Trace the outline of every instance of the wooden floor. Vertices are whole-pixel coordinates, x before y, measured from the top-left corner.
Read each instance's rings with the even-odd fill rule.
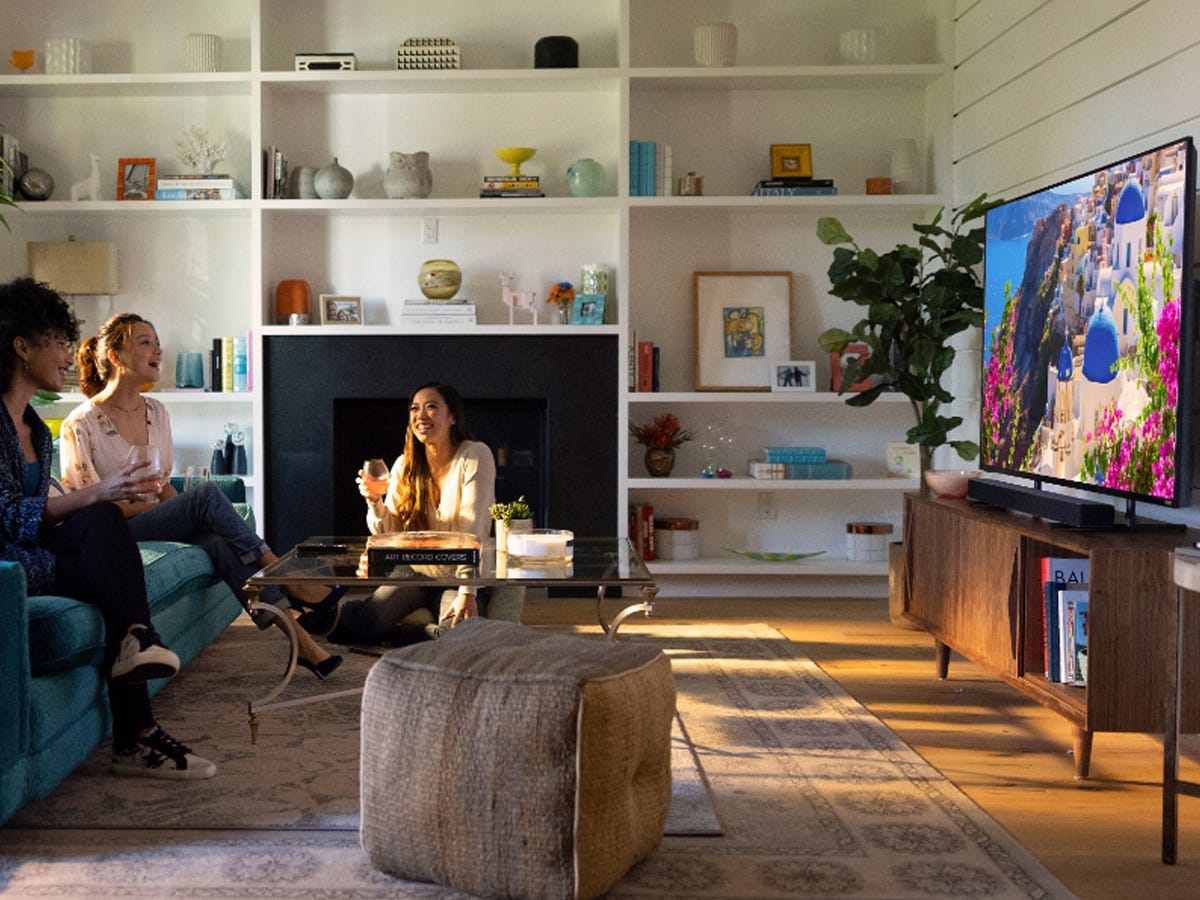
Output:
[[[777,628],[912,747],[998,821],[1072,891],[1084,899],[1200,897],[1200,799],[1181,797],[1179,861],[1174,867],[1161,864],[1161,798],[1162,746],[1160,736],[1102,733],[1095,736],[1089,780],[1075,780],[1070,728],[1064,721],[961,658],[953,656],[947,681],[935,678],[931,637],[890,624],[885,600],[735,600],[706,598],[701,600],[659,599],[654,612],[656,621],[763,621]],[[595,600],[529,599],[524,620],[529,624],[595,624]],[[1180,776],[1200,782],[1200,737],[1186,736]],[[622,628],[634,631],[643,620],[634,616]],[[606,608],[619,609],[620,601],[607,601]]]

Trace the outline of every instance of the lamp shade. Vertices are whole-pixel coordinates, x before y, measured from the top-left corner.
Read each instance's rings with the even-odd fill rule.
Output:
[[[79,241],[72,238],[66,241],[46,242],[29,242],[27,246],[29,273],[34,280],[45,283],[60,293],[73,295],[82,294],[112,295],[119,292],[116,243],[104,241]]]
[[[290,279],[279,282],[276,289],[276,311],[277,319],[281,322],[287,322],[290,315],[310,315],[310,286],[306,281],[297,279]]]

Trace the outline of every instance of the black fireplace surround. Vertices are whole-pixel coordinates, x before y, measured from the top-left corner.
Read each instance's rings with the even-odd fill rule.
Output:
[[[365,533],[364,506],[354,481],[361,448],[379,443],[380,434],[395,434],[395,445],[364,454],[384,457],[390,464],[401,451],[408,397],[421,384],[437,380],[457,387],[470,409],[529,408],[545,432],[530,441],[544,448],[543,498],[529,498],[544,505],[537,524],[570,529],[580,536],[608,536],[617,533],[617,338],[610,335],[339,335],[323,336],[306,327],[303,335],[266,335],[263,339],[265,454],[262,482],[267,542],[282,552],[310,534]],[[397,408],[399,421],[380,422],[369,410]],[[354,426],[355,410],[368,410],[361,428]]]

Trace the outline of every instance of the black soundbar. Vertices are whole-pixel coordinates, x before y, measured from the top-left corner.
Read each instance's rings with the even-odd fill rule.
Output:
[[[1080,528],[1108,528],[1113,526],[1115,519],[1114,508],[1106,503],[1082,499],[1030,487],[983,479],[970,479],[968,483],[968,499],[1030,514],[1036,517]]]

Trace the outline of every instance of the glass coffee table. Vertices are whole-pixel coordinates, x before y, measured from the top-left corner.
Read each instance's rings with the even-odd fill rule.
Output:
[[[249,608],[253,614],[274,616],[284,621],[291,644],[289,662],[281,682],[260,699],[248,701],[252,743],[257,735],[257,713],[338,697],[362,693],[360,688],[287,701],[273,702],[294,676],[298,649],[293,618],[275,607],[257,601],[258,594],[266,585],[308,582],[332,587],[365,588],[399,584],[451,588],[464,584],[480,587],[511,585],[550,587],[586,587],[596,589],[598,622],[610,641],[614,640],[622,623],[635,613],[651,614],[658,589],[649,571],[627,538],[576,538],[573,543],[573,558],[569,564],[544,561],[533,564],[494,551],[489,542],[481,551],[478,566],[448,565],[394,565],[385,577],[358,575],[367,536],[345,537],[317,536],[307,539],[250,578],[245,586],[250,595]],[[639,599],[606,620],[603,605],[607,590],[631,588],[641,593]]]

